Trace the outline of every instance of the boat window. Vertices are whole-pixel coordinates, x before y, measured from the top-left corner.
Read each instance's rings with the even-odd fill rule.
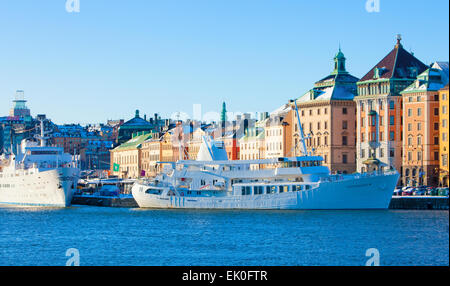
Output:
[[[242,195],[250,195],[251,193],[251,187],[249,186],[244,186],[246,187],[242,187]]]
[[[281,193],[286,192],[288,192],[288,186],[281,186],[278,188],[280,188],[279,192]]]
[[[255,186],[254,188],[254,192],[255,196],[257,194],[263,194],[263,186]]]
[[[308,190],[312,187],[310,185],[306,185],[305,188],[307,190]]]

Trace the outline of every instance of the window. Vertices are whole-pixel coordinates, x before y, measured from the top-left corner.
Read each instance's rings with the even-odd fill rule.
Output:
[[[448,106],[444,105],[442,107],[442,114],[447,114],[447,107]]]
[[[324,109],[324,114],[327,114],[327,108]]]
[[[439,145],[439,137],[434,137],[434,143],[435,145]]]
[[[412,137],[408,137],[408,146],[412,146]]]
[[[365,150],[363,149],[361,149],[361,158],[365,158]]]
[[[384,140],[384,136],[383,132],[380,132],[380,139],[378,140],[383,141]]]
[[[361,118],[361,127],[365,127],[365,118],[363,118],[365,117]]]
[[[390,141],[394,141],[395,139],[395,135],[394,131],[390,131]]]
[[[417,123],[417,130],[420,131],[421,129],[421,123],[419,123],[421,122]]]
[[[317,109],[317,114],[320,115],[320,109]]]
[[[348,155],[347,154],[343,154],[342,161],[345,165],[348,161]]]
[[[447,119],[443,119],[442,122],[442,127],[446,128],[447,126]]]
[[[409,107],[408,111],[407,115],[408,113],[408,117],[411,117],[412,115],[412,109],[410,108]]]
[[[439,130],[439,123],[434,123],[434,130]]]
[[[434,152],[434,159],[435,161],[439,160],[439,152]]]
[[[343,121],[342,124],[342,129],[347,129],[348,126],[348,122],[347,121]]]
[[[392,114],[390,117],[390,124],[391,126],[395,125],[395,118]]]
[[[434,115],[439,115],[439,108],[434,108]]]
[[[342,136],[342,145],[347,146],[347,136]]]
[[[442,141],[445,142],[447,141],[447,133],[442,133]]]
[[[361,133],[361,142],[365,142],[365,134],[363,133]]]
[[[420,160],[418,161],[422,160],[422,153],[423,152],[419,151],[417,153],[417,160]]]
[[[423,109],[419,108],[417,110],[417,115],[420,116],[422,115],[422,110]]]
[[[347,114],[347,108],[344,107],[342,110],[343,114]]]
[[[317,124],[317,129],[320,130],[321,129],[321,125],[319,121]]]
[[[391,110],[395,109],[395,102],[393,101],[389,101],[389,107]]]
[[[385,149],[381,148],[379,150],[380,157],[384,157],[384,150]]]
[[[325,121],[324,124],[324,129],[327,129],[327,121]]]
[[[417,139],[417,145],[422,145],[422,140],[421,136],[418,136]]]
[[[412,125],[413,124],[409,123],[408,123],[407,127],[408,125],[407,129],[408,131],[412,131]]]
[[[390,157],[395,157],[395,150],[394,149],[390,149]]]
[[[408,161],[412,161],[412,152],[410,151],[408,151],[408,156],[407,154],[408,158]]]

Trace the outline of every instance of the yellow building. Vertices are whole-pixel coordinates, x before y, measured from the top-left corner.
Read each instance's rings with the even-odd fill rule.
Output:
[[[142,145],[141,152],[141,168],[145,173],[142,172],[145,177],[154,177],[159,171],[159,167],[157,162],[161,161],[162,147],[161,149],[162,144],[160,139],[154,139],[150,138],[145,141]]]
[[[110,151],[111,155],[111,170],[112,174],[121,178],[139,178],[141,175],[142,166],[141,161],[141,148],[143,143],[153,135],[150,134],[143,134],[145,135],[134,136],[133,138]]]
[[[439,104],[440,130],[439,134],[440,142],[439,147],[440,145],[440,186],[449,187],[449,164],[448,160],[449,156],[449,110],[449,86],[448,84],[439,91]]]

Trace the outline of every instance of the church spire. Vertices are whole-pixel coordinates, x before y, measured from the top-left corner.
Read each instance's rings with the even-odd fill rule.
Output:
[[[227,103],[223,102],[221,114],[221,122],[225,122],[227,121],[227,117],[226,115],[227,111],[226,108],[226,104]]]

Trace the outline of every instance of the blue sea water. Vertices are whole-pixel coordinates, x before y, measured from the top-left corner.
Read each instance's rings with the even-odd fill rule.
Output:
[[[195,265],[199,266],[214,265],[236,266],[259,265],[281,266],[332,265],[364,265],[371,257],[366,256],[366,251],[371,248],[378,249],[380,265],[449,265],[449,211],[415,211],[393,210],[361,211],[228,211],[158,210],[74,206],[67,208],[0,208],[0,265],[47,265],[64,266],[69,258],[65,252],[72,247],[79,250],[80,266],[163,265]]]

